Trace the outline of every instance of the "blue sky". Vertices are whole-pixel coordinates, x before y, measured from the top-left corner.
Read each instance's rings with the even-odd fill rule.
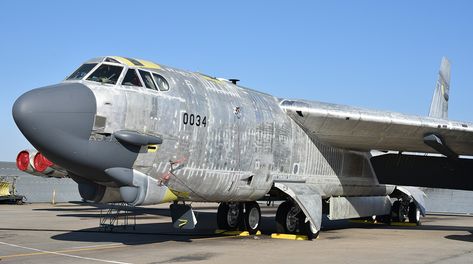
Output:
[[[30,146],[13,123],[11,115],[11,106],[17,97],[31,89],[59,82],[84,61],[90,58],[105,55],[118,55],[146,59],[183,69],[202,72],[213,76],[240,79],[242,85],[285,98],[300,98],[422,115],[427,114],[442,55],[448,56],[452,63],[452,75],[450,99],[450,119],[473,121],[473,1],[153,1],[0,1],[0,81],[1,90],[0,113],[1,135],[0,160],[13,161],[19,151]]]

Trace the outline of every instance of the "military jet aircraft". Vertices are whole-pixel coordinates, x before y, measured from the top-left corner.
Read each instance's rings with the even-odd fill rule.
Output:
[[[194,228],[196,220],[188,201],[219,202],[217,221],[220,229],[244,229],[254,234],[259,229],[261,214],[257,201],[280,201],[275,219],[277,232],[317,236],[321,226],[321,218],[324,213],[331,219],[344,219],[376,216],[385,220],[419,222],[425,211],[422,191],[412,186],[440,187],[473,190],[473,183],[468,174],[473,167],[472,160],[460,155],[473,155],[473,123],[450,121],[447,116],[451,64],[443,58],[429,117],[414,116],[304,100],[283,99],[240,86],[235,79],[225,79],[177,69],[145,60],[107,55],[87,61],[61,83],[29,91],[18,98],[13,107],[13,117],[19,129],[36,149],[19,152],[17,159],[19,169],[41,176],[69,177],[78,183],[79,192],[84,199],[101,203],[122,202],[137,206],[170,202],[174,225],[179,228]]]

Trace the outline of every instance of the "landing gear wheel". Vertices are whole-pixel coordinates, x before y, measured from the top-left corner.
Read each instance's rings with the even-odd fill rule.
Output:
[[[217,215],[217,221],[218,227],[219,229],[228,230],[236,230],[239,226],[240,225],[242,216],[241,215],[242,210],[241,209],[241,205],[238,203],[221,203],[218,208]]]
[[[294,234],[298,234],[307,235],[308,239],[311,240],[317,238],[320,232],[314,229],[309,221],[305,222],[306,216],[299,207],[292,202],[288,201],[284,201],[278,208],[276,214],[276,233]]]
[[[391,220],[392,216],[390,215],[379,215],[381,216],[376,216],[375,220],[378,222],[386,224],[390,225],[388,224],[390,224],[392,219]]]
[[[312,240],[318,238],[319,234],[319,230],[318,232],[311,224],[310,221],[308,221],[304,223],[305,219],[305,215],[301,212],[300,220],[301,226],[301,234],[306,235],[307,235],[308,239],[308,240]]]
[[[281,233],[296,234],[299,230],[299,222],[300,218],[299,215],[301,212],[300,208],[299,208],[291,202],[286,201],[279,205],[276,214],[276,232]]]
[[[393,222],[404,222],[405,220],[405,216],[403,208],[403,206],[400,201],[395,201],[392,206],[391,211],[391,217]]]
[[[259,206],[257,202],[247,202],[243,205],[245,206],[245,211],[243,215],[243,217],[244,229],[248,231],[251,234],[256,234],[260,225],[261,217],[261,211]]]
[[[414,223],[419,226],[421,223],[421,213],[419,209],[415,203],[413,202],[411,202],[410,204],[409,202],[408,217],[410,223]]]

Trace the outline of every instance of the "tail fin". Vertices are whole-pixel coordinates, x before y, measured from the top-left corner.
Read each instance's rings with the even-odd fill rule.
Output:
[[[450,79],[450,64],[449,60],[445,57],[443,57],[441,63],[439,74],[439,77],[437,81],[432,100],[429,113],[429,116],[438,118],[447,119],[448,117],[448,103],[449,99]]]

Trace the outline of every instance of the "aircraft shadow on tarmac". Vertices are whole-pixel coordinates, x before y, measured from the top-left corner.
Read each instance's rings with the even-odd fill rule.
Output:
[[[98,225],[98,218],[101,218],[97,210],[110,208],[110,206],[81,204],[88,207],[76,206],[69,206],[39,209],[33,209],[40,211],[47,211],[64,212],[56,216],[63,217],[86,218],[97,218],[97,227],[78,230],[56,230],[59,231],[65,231],[65,233],[52,236],[53,239],[68,241],[101,242],[115,242],[130,245],[156,243],[169,241],[190,242],[194,239],[216,237],[220,235],[214,233],[217,228],[215,207],[200,207],[195,211],[198,222],[197,228],[193,230],[177,230],[173,228],[170,219],[169,209],[140,207],[136,208],[125,208],[131,212],[130,215],[136,216],[137,223],[134,229],[130,227],[124,228],[118,226],[111,232],[107,232],[101,229]],[[370,224],[341,220],[331,221],[325,216],[323,217],[322,232],[327,232],[327,239],[335,239],[344,238],[342,233],[331,234],[334,231],[353,228],[376,229],[396,229],[405,230],[407,229],[420,230],[467,231],[471,233],[467,235],[451,235],[445,236],[445,239],[473,242],[473,226],[455,226],[437,225],[429,224],[440,216],[429,215],[421,226],[394,226],[383,224]],[[262,207],[262,220],[260,229],[263,233],[268,235],[275,232],[274,214],[275,210],[271,207]],[[150,220],[154,219],[161,220],[167,217],[169,222],[151,223],[138,223],[142,220]],[[441,221],[448,221],[449,216],[441,216]],[[210,209],[215,210],[212,212],[203,212],[198,210],[205,210]]]
[[[122,243],[128,245],[135,245],[157,243],[170,241],[185,242],[190,242],[194,239],[218,237],[222,235],[214,233],[217,227],[215,218],[217,213],[203,212],[196,212],[196,217],[200,225],[195,230],[177,230],[173,228],[172,223],[156,223],[136,224],[135,229],[129,227],[125,229],[118,227],[111,232],[106,232],[97,227],[68,232],[61,234],[50,237],[56,240],[90,242],[99,242]],[[267,229],[268,224],[273,224],[273,217],[262,217],[262,228]]]
[[[469,242],[473,242],[473,231],[469,231],[470,233],[471,234],[463,235],[450,235],[444,237],[447,239],[448,239],[460,241]]]

